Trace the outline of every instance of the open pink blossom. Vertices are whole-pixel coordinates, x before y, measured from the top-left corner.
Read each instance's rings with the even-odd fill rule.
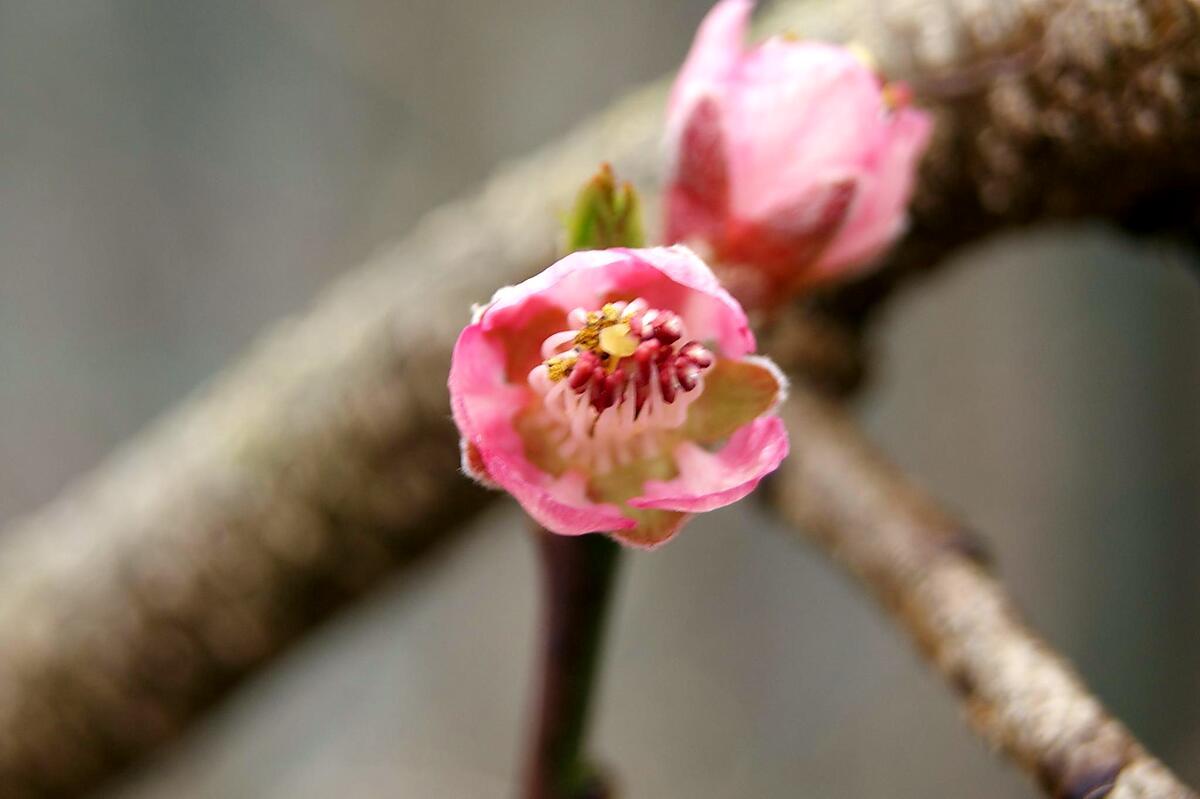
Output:
[[[755,287],[749,302],[784,298],[797,289],[856,272],[872,264],[904,228],[916,165],[927,143],[932,123],[927,114],[908,105],[904,86],[884,83],[856,54],[843,47],[776,36],[749,50],[742,45],[753,0],[721,0],[705,19],[671,93],[668,111],[668,142],[673,160],[666,201],[666,231],[670,240],[686,242],[709,254],[742,287],[745,282]]]
[[[601,530],[635,546],[654,547],[676,533],[691,514],[727,505],[748,494],[787,454],[787,436],[780,419],[772,413],[784,390],[784,378],[769,360],[752,355],[756,344],[741,307],[719,284],[707,265],[686,247],[577,251],[522,284],[501,289],[462,332],[454,350],[449,380],[453,416],[462,436],[464,470],[481,482],[508,490],[537,522],[554,533],[574,535]]]

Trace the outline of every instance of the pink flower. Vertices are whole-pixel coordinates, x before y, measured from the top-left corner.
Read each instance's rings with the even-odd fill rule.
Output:
[[[501,288],[461,334],[455,348],[448,382],[454,419],[461,433],[464,470],[483,483],[508,490],[537,522],[552,532],[571,536],[601,530],[635,546],[654,547],[672,536],[692,514],[728,505],[749,493],[787,455],[787,434],[773,411],[785,388],[784,378],[770,361],[752,355],[756,344],[741,307],[718,283],[710,269],[686,247],[577,251],[518,286]]]
[[[906,105],[907,91],[898,84],[887,85],[847,48],[777,37],[747,51],[742,44],[753,0],[721,0],[705,19],[673,88],[668,109],[668,141],[674,158],[665,205],[668,240],[688,242],[710,253],[723,268],[750,274],[733,275],[739,286],[753,277],[757,294],[750,301],[779,297],[813,284],[857,272],[870,265],[903,230],[917,163],[927,143],[932,123],[927,114]]]

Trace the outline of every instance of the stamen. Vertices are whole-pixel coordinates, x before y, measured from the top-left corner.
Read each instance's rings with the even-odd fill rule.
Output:
[[[595,372],[600,366],[600,360],[593,351],[585,351],[579,354],[573,367],[569,374],[569,386],[578,393],[583,391],[594,376]]]
[[[560,454],[600,473],[639,457],[648,457],[659,451],[661,434],[684,424],[688,407],[703,391],[703,374],[715,361],[713,354],[697,341],[687,339],[683,319],[673,312],[651,308],[643,298],[627,302],[608,303],[598,310],[574,309],[567,317],[572,329],[550,335],[541,346],[545,361],[530,373],[529,384],[542,398],[550,435],[559,441]]]
[[[550,379],[555,382],[562,381],[572,369],[577,361],[577,357],[573,353],[554,356],[545,361]]]
[[[541,352],[543,359],[549,359],[558,353],[562,351],[563,347],[571,343],[575,337],[574,331],[564,331],[550,336],[542,344]]]

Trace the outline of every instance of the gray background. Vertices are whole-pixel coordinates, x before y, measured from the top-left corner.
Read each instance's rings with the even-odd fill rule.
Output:
[[[324,283],[412,225],[420,213],[476,182],[501,160],[528,152],[629,87],[677,65],[707,2],[658,3],[521,0],[506,3],[345,1],[0,0],[0,518],[31,510],[235,356],[264,324],[303,308]],[[877,384],[859,408],[866,424],[898,461],[971,519],[995,545],[1004,578],[1035,624],[1075,660],[1101,696],[1186,777],[1200,781],[1200,288],[1183,270],[1196,254],[1089,226],[1003,237],[962,256],[972,263],[931,282],[899,304],[879,331]],[[594,747],[634,797],[1023,797],[1033,791],[964,730],[952,701],[866,599],[818,555],[746,504],[701,518],[667,549],[627,559]],[[114,799],[363,796],[509,796],[529,685],[536,577],[518,513],[499,506],[405,591],[385,589],[292,652],[280,667],[245,686],[183,744],[109,793]]]

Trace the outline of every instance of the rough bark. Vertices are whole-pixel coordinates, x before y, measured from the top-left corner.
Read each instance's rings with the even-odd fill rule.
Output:
[[[802,388],[789,401],[783,413],[796,446],[772,492],[780,513],[866,585],[961,700],[969,720],[979,734],[1036,778],[1048,795],[1068,799],[1193,799],[1197,796],[1148,753],[1086,688],[1071,666],[1026,627],[998,581],[988,573],[983,547],[967,528],[913,484],[872,447],[842,410]]]
[[[305,315],[284,323],[235,367],[41,512],[7,527],[0,544],[0,796],[76,794],[170,738],[223,691],[326,614],[452,531],[484,499],[458,475],[455,437],[448,423],[444,382],[450,347],[471,303],[543,266],[554,254],[556,219],[577,185],[604,159],[652,195],[659,184],[662,85],[636,93],[566,139],[503,171],[473,196],[434,212],[403,242],[332,289]],[[938,115],[939,131],[922,179],[913,225],[890,270],[813,302],[794,322],[803,333],[788,358],[835,389],[847,389],[861,372],[853,330],[914,268],[932,263],[958,244],[1003,226],[1058,215],[1098,214],[1157,227],[1196,219],[1198,104],[1196,6],[1183,0],[951,2],[884,1],[869,3],[800,2],[784,4],[765,27],[868,42],[886,69],[909,76]]]

